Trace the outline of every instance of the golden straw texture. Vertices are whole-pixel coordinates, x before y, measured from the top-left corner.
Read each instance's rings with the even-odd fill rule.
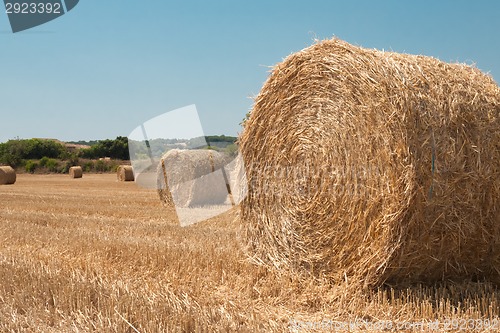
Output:
[[[69,174],[71,178],[82,178],[83,174],[83,171],[81,167],[79,166],[74,166],[69,168]]]
[[[0,166],[0,185],[11,185],[15,183],[16,181],[16,173],[14,169],[12,167],[8,166]]]
[[[228,196],[228,191],[220,170],[226,161],[224,155],[212,150],[184,150],[174,149],[167,152],[162,158],[157,168],[158,192],[161,201],[167,205],[176,205],[180,207],[185,207],[205,205],[214,205],[224,203]]]
[[[257,262],[281,268],[327,276],[337,281],[349,281],[356,285],[375,286],[387,282],[437,281],[442,279],[485,278],[500,281],[500,89],[491,77],[470,66],[444,63],[434,58],[365,49],[334,39],[320,42],[288,57],[275,67],[257,98],[240,140],[248,181],[248,197],[242,202],[241,215],[248,252]]]
[[[120,165],[117,169],[117,177],[119,181],[134,181],[134,174],[132,166],[126,165]]]

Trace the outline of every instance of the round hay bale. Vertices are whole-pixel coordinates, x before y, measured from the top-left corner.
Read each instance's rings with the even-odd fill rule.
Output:
[[[0,166],[0,185],[11,185],[15,183],[16,181],[16,173],[14,169],[12,167],[8,166]]]
[[[326,276],[335,280],[374,286],[389,282],[431,281],[477,277],[499,281],[500,253],[500,90],[491,77],[470,66],[445,63],[433,58],[365,49],[334,39],[321,42],[292,55],[276,66],[257,98],[240,140],[248,181],[248,194],[241,206],[241,216],[249,253],[259,262],[278,267]]]
[[[168,205],[175,205],[179,207],[188,207],[208,205],[215,205],[224,203],[228,196],[227,188],[220,172],[220,178],[213,173],[219,172],[225,163],[225,159],[223,155],[215,151],[209,150],[186,150],[172,149],[162,157],[157,169],[157,175],[158,193],[161,201]]]
[[[69,174],[71,178],[82,178],[83,174],[83,171],[81,167],[79,166],[74,166],[69,168]]]
[[[134,174],[132,166],[126,165],[120,165],[117,169],[117,177],[119,181],[134,181]]]

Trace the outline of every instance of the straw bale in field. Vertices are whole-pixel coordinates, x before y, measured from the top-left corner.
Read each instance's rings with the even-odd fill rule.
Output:
[[[225,161],[224,156],[216,151],[208,150],[184,150],[174,149],[167,152],[162,158],[157,169],[158,191],[161,201],[168,205],[175,205],[178,207],[187,207],[222,204],[227,199],[228,193],[222,172]]]
[[[83,171],[81,167],[79,166],[74,166],[69,168],[69,174],[71,178],[82,178],[83,174]]]
[[[134,181],[134,174],[132,166],[126,165],[120,165],[117,169],[117,177],[119,181]]]
[[[16,181],[16,173],[14,169],[12,167],[8,166],[0,166],[0,185],[11,185],[15,183]]]
[[[248,181],[248,194],[240,208],[249,252],[256,261],[277,267],[327,276],[338,281],[347,281],[373,286],[386,282],[434,281],[443,279],[484,278],[500,281],[500,89],[491,77],[468,65],[444,63],[434,58],[365,49],[335,39],[320,42],[288,57],[275,67],[256,100],[240,140]]]

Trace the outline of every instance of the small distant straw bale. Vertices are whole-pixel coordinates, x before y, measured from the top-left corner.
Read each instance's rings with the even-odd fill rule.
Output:
[[[119,181],[134,181],[134,174],[132,166],[126,165],[120,165],[117,169],[117,177]]]
[[[79,166],[74,166],[69,168],[69,174],[71,178],[82,178],[83,174],[83,171],[81,167]]]
[[[15,183],[16,181],[16,173],[14,169],[12,167],[8,166],[0,166],[0,185],[11,185]]]

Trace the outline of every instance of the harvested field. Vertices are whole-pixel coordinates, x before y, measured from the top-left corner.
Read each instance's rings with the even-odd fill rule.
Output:
[[[0,186],[0,332],[134,332],[132,325],[140,332],[213,332],[217,331],[252,332],[289,332],[334,331],[331,327],[357,322],[355,331],[374,331],[374,325],[402,325],[418,327],[419,323],[439,325],[439,329],[426,330],[436,332],[458,325],[483,326],[478,332],[497,331],[500,298],[495,288],[487,283],[470,281],[459,284],[398,287],[393,289],[384,286],[364,294],[347,292],[346,285],[333,286],[327,281],[282,274],[249,263],[241,251],[234,221],[236,210],[187,228],[177,226],[174,209],[164,207],[159,201],[155,190],[142,189],[130,182],[117,182],[115,174],[87,175],[76,183],[66,175],[30,175],[20,174],[15,186]]]

